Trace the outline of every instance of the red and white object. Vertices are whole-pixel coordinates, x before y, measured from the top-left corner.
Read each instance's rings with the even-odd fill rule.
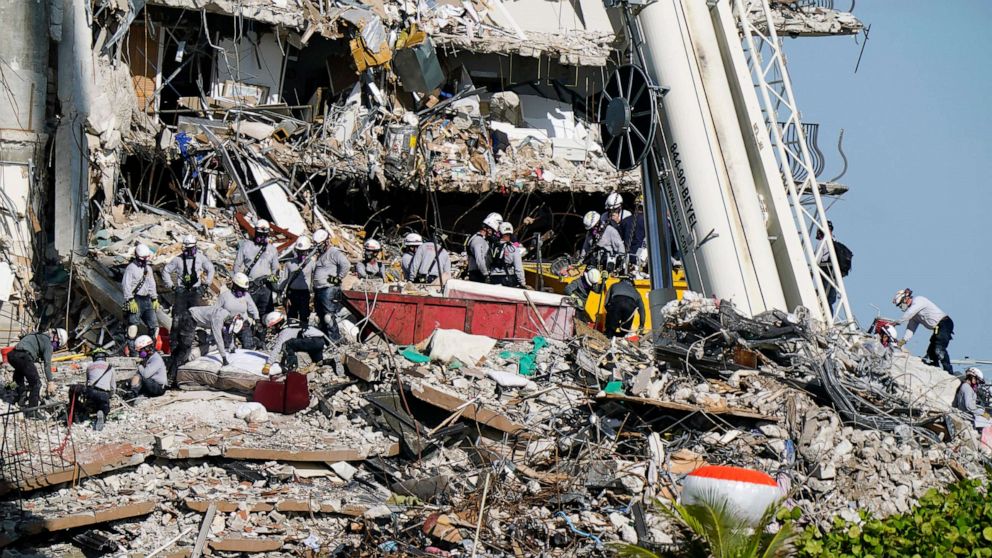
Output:
[[[697,469],[688,475],[684,481],[681,496],[681,504],[686,505],[708,503],[714,505],[725,499],[731,511],[752,524],[757,523],[769,506],[782,497],[781,491],[775,479],[763,472],[736,467],[709,465]]]

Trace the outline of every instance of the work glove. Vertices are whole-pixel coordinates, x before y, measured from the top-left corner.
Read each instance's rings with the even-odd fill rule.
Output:
[[[139,310],[137,301],[134,299],[130,299],[127,303],[126,307],[128,312],[132,314],[138,314]]]
[[[267,277],[267,279],[270,284],[274,286],[279,283],[279,278],[277,274],[273,274]]]
[[[228,366],[229,364],[229,362],[226,356],[223,356],[222,358],[222,362],[223,366]]]
[[[262,374],[265,375],[269,375],[271,367],[269,363],[267,363],[263,365],[262,370]]]
[[[55,381],[49,381],[47,384],[47,392],[49,396],[53,396],[56,394],[58,387]]]
[[[900,339],[896,344],[898,349],[903,349],[903,348],[906,344],[907,343],[906,340]]]
[[[157,298],[153,298],[155,299],[152,299],[151,307],[153,311],[155,311],[159,310],[160,306],[160,304]]]

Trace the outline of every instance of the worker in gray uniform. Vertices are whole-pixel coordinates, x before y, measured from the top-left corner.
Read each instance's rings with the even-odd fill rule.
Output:
[[[401,257],[401,270],[404,280],[409,281],[413,281],[414,277],[412,264],[414,256],[419,246],[423,243],[423,239],[421,235],[416,233],[409,233],[404,238],[404,242],[403,253]]]
[[[186,235],[182,242],[183,246],[181,254],[172,259],[165,267],[162,274],[163,285],[167,288],[175,290],[175,299],[172,316],[174,321],[190,308],[202,305],[202,299],[206,286],[212,283],[215,272],[212,262],[203,254],[198,252],[196,238],[192,235]]]
[[[623,278],[612,286],[607,293],[605,304],[606,312],[604,334],[608,337],[614,337],[623,335],[632,331],[633,321],[636,312],[641,326],[645,325],[646,315],[645,308],[640,294],[629,278]]]
[[[279,362],[285,373],[298,370],[298,360],[297,353],[303,352],[308,354],[311,361],[315,363],[323,363],[323,351],[328,345],[328,339],[322,331],[317,328],[299,323],[294,320],[286,320],[284,315],[276,310],[266,315],[265,320],[266,327],[276,335],[266,363],[261,370],[263,374],[268,376],[272,363]]]
[[[91,354],[92,362],[86,367],[86,381],[85,385],[73,387],[70,397],[76,397],[80,408],[80,417],[90,414],[95,415],[92,425],[93,430],[99,431],[103,429],[105,421],[110,411],[110,401],[115,388],[115,384],[113,368],[107,361],[107,352],[100,348],[96,348]]]
[[[410,269],[413,282],[421,284],[433,284],[440,278],[444,281],[450,278],[451,270],[450,258],[447,250],[433,242],[422,242],[414,253]]]
[[[337,342],[342,338],[337,324],[336,315],[341,308],[341,284],[351,268],[351,264],[347,257],[337,248],[330,245],[328,232],[320,228],[314,234],[314,240],[316,247],[316,263],[313,274],[313,280],[315,311],[319,319],[318,327],[326,333],[332,341]]]
[[[47,333],[39,332],[33,333],[23,336],[8,355],[8,362],[14,368],[13,379],[17,385],[16,394],[17,401],[20,406],[32,408],[37,407],[40,403],[41,382],[40,375],[36,367],[36,363],[40,363],[43,367],[43,371],[47,380],[47,393],[52,396],[57,388],[52,372],[52,362],[53,352],[67,343],[68,339],[67,330],[60,328],[56,328]],[[33,418],[37,415],[32,412],[28,418]]]
[[[472,281],[485,283],[490,282],[490,265],[494,257],[494,252],[498,249],[496,240],[502,219],[498,214],[492,213],[483,220],[481,229],[467,240],[466,245],[467,267],[467,279]]]
[[[365,242],[364,247],[363,260],[356,264],[356,274],[363,279],[385,279],[385,267],[380,260],[382,251],[381,243],[374,239],[370,239]]]
[[[312,243],[309,237],[301,236],[296,241],[291,259],[287,262],[280,287],[280,291],[285,293],[287,312],[290,317],[297,320],[301,323],[308,324],[311,311],[311,296],[314,270],[316,265],[314,254],[311,253]]]
[[[251,240],[246,239],[241,241],[238,248],[233,269],[233,273],[244,273],[249,279],[251,296],[260,312],[268,312],[272,310],[273,304],[273,294],[279,279],[279,258],[277,250],[269,241],[271,227],[267,220],[259,219],[256,223],[254,232]]]
[[[134,341],[138,333],[138,325],[143,324],[147,327],[149,336],[153,338],[157,337],[158,321],[156,313],[159,307],[156,282],[153,269],[150,263],[151,251],[147,245],[140,243],[135,246],[134,258],[125,269],[121,285],[125,301],[125,312],[127,319],[127,349],[133,355]]]
[[[987,418],[988,414],[985,409],[978,405],[978,397],[977,392],[979,385],[984,384],[984,377],[983,372],[979,369],[974,367],[970,367],[965,370],[964,378],[957,390],[953,402],[953,407],[970,415],[973,419],[979,417]]]
[[[224,366],[230,364],[227,358],[230,334],[226,334],[233,326],[233,316],[225,309],[216,305],[195,307],[190,310],[191,318],[196,328],[200,349],[201,356],[209,353],[211,342],[216,346]]]
[[[492,283],[515,288],[521,288],[527,285],[522,262],[523,248],[519,243],[514,241],[513,234],[514,230],[511,222],[503,221],[499,226],[500,237],[497,254],[491,263],[490,278]]]
[[[135,349],[140,360],[136,374],[130,380],[130,400],[142,395],[153,397],[161,396],[165,391],[167,383],[167,368],[161,355],[155,348],[153,339],[145,334],[135,339]]]
[[[244,349],[256,349],[253,325],[260,322],[260,314],[253,298],[248,295],[250,284],[247,276],[243,273],[235,273],[229,290],[222,291],[213,305],[224,309],[232,316],[239,317],[244,320],[245,324],[239,331],[232,333],[237,335]]]
[[[176,337],[180,342],[173,348],[168,371],[168,385],[176,389],[178,367],[188,361],[192,350],[193,339],[198,337],[202,356],[208,353],[210,344],[206,334],[207,329],[213,334],[214,343],[218,348],[224,365],[228,365],[227,350],[232,344],[234,336],[238,337],[243,348],[253,349],[258,346],[251,325],[259,321],[259,314],[253,299],[248,295],[249,283],[247,276],[243,273],[235,273],[229,290],[222,291],[212,306],[197,306],[189,310],[189,322],[184,325],[185,329]]]
[[[906,328],[903,336],[897,345],[901,348],[911,339],[919,325],[933,332],[931,336],[926,354],[927,359],[931,365],[941,367],[948,373],[953,373],[953,368],[947,348],[953,336],[954,330],[954,324],[950,317],[930,300],[922,296],[917,296],[913,294],[912,290],[907,288],[897,292],[892,302],[903,311],[903,315],[893,325],[906,324]]]
[[[618,231],[612,224],[603,221],[598,213],[594,211],[588,211],[584,217],[583,224],[588,231],[578,257],[585,263],[609,270],[615,266],[617,257],[626,254],[626,248]]]

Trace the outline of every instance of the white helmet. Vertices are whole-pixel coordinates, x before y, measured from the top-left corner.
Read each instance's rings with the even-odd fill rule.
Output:
[[[66,347],[68,340],[68,335],[66,330],[62,328],[55,328],[55,335],[53,340],[57,341],[59,347]]]
[[[326,230],[322,229],[318,229],[318,230],[314,232],[313,239],[314,244],[320,244],[328,240],[330,234]]]
[[[255,231],[257,232],[261,231],[262,232],[269,232],[271,228],[270,224],[267,220],[263,219],[258,219],[255,225]]]
[[[404,241],[404,246],[418,246],[422,244],[423,240],[422,236],[416,233],[410,233],[405,236]]]
[[[134,343],[135,350],[141,350],[153,346],[154,342],[150,336],[146,335],[142,335],[137,337]]]
[[[375,252],[381,250],[381,246],[380,242],[374,239],[370,239],[365,242],[364,247],[366,251],[370,251]]]
[[[498,230],[500,234],[513,234],[514,230],[512,223],[505,221],[500,223]]]
[[[277,311],[273,311],[266,314],[264,318],[264,324],[266,328],[271,328],[275,326],[284,321],[285,315],[281,312]]]
[[[602,282],[602,275],[599,269],[593,267],[589,268],[584,272],[583,277],[588,285],[596,285]]]
[[[499,215],[495,213],[491,213],[484,219],[482,225],[494,231],[498,231],[501,224],[503,222]]]
[[[145,259],[150,258],[152,254],[150,249],[147,245],[143,243],[138,243],[135,248],[135,256],[138,258]]]
[[[195,247],[197,243],[196,237],[192,235],[187,235],[182,238],[182,243],[184,247]]]
[[[898,291],[892,301],[894,305],[899,306],[903,305],[907,298],[911,298],[913,294],[911,289],[907,288]]]
[[[605,210],[616,210],[622,208],[623,203],[623,199],[621,194],[617,192],[612,192],[607,196],[605,206]]]
[[[979,369],[975,367],[970,367],[965,370],[965,376],[972,376],[977,377],[980,383],[984,383],[984,376],[983,372]]]
[[[598,224],[600,220],[600,214],[595,211],[588,211],[583,218],[583,224],[586,229],[590,230]]]
[[[234,285],[243,289],[248,289],[250,284],[250,280],[246,274],[240,272],[234,274],[232,280]]]
[[[312,243],[309,237],[305,236],[299,236],[295,244],[294,249],[298,251],[306,251],[311,249]]]

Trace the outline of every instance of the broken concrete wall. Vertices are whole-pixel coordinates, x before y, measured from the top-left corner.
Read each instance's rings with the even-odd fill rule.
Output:
[[[254,104],[274,104],[282,101],[282,88],[284,63],[289,45],[284,42],[280,43],[275,33],[260,33],[253,31],[248,31],[237,41],[231,38],[225,38],[218,42],[214,67],[215,73],[211,92],[213,96],[227,98],[254,97]],[[257,95],[254,87],[239,87],[238,83],[261,88]]]

